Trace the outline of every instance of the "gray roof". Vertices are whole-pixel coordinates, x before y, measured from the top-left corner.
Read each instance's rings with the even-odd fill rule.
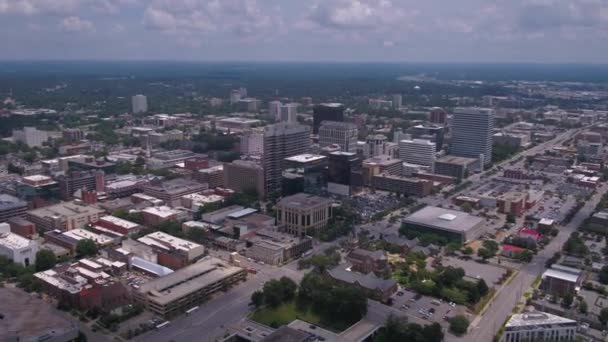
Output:
[[[465,232],[484,222],[483,218],[471,215],[461,211],[447,209],[431,206],[427,206],[422,209],[413,213],[404,219],[403,223],[413,224],[457,232]]]
[[[351,284],[356,284],[357,282],[360,286],[370,290],[377,290],[384,291],[392,287],[397,283],[391,279],[386,280],[381,278],[376,277],[373,273],[365,274],[349,271],[339,266],[327,271],[332,278]]]
[[[513,315],[510,320],[506,323],[505,327],[518,327],[533,326],[551,324],[557,324],[572,323],[576,324],[576,321],[559,316],[543,312],[538,311],[534,312]]]

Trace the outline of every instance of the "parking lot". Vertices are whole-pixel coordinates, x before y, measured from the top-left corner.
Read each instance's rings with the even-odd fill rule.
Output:
[[[504,268],[490,264],[485,264],[479,263],[473,260],[463,260],[452,257],[444,257],[442,261],[443,266],[450,266],[463,269],[467,277],[478,279],[484,279],[488,286],[492,286],[498,282],[506,272]]]
[[[560,222],[564,219],[567,214],[576,204],[576,200],[573,196],[568,196],[563,199],[557,196],[544,196],[537,204],[528,211],[528,215],[532,216],[535,220],[539,220],[543,218],[551,219]]]
[[[456,315],[464,315],[472,319],[468,313],[466,307],[449,303],[432,297],[419,295],[411,291],[405,290],[399,290],[393,297],[393,307],[402,311],[412,318],[411,321],[420,324],[429,324],[429,322],[436,322],[440,324],[445,328],[449,325],[447,319]]]

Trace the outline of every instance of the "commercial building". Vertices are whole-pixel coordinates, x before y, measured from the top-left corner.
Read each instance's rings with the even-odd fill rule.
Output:
[[[445,126],[447,123],[447,112],[443,109],[439,107],[432,107],[429,114],[429,119],[430,123]]]
[[[332,145],[336,145],[340,146],[340,150],[344,152],[356,152],[357,144],[358,130],[355,124],[347,122],[327,121],[322,121],[318,131],[319,139],[319,146],[321,148]]]
[[[104,171],[71,171],[64,175],[57,177],[57,179],[59,186],[59,192],[62,199],[67,200],[73,199],[75,194],[79,190],[85,190],[101,192],[105,192],[105,175]]]
[[[248,97],[244,98],[241,98],[237,103],[237,108],[239,111],[248,112],[258,112],[261,108],[262,101],[254,98]]]
[[[241,117],[231,117],[227,118],[221,119],[216,122],[216,128],[221,129],[235,131],[243,131],[249,129],[253,127],[261,124],[261,121],[257,119],[253,119]]]
[[[280,121],[280,116],[282,103],[279,101],[271,101],[268,103],[268,107],[269,115],[274,118],[275,118],[276,121]]]
[[[67,231],[55,230],[46,232],[44,235],[44,240],[68,249],[71,253],[75,252],[79,241],[86,240],[91,240],[99,247],[104,247],[109,246],[115,243],[114,239],[108,236],[101,234],[97,234],[87,230],[78,228]]]
[[[403,102],[402,95],[400,94],[396,94],[392,95],[392,100],[393,108],[396,109],[400,109],[402,106]]]
[[[443,126],[433,125],[417,125],[408,129],[408,134],[410,134],[412,138],[419,139],[429,140],[435,144],[435,150],[438,152],[442,150],[444,141],[444,133],[445,129]]]
[[[56,342],[73,341],[77,340],[79,333],[78,325],[69,318],[58,312],[54,306],[41,299],[36,298],[22,290],[17,288],[12,288],[4,287],[0,289],[0,302],[2,306],[0,313],[4,317],[0,321],[0,341],[47,341]]]
[[[261,229],[255,232],[255,237],[247,240],[252,245],[246,250],[245,255],[250,258],[272,265],[280,265],[294,259],[299,257],[307,251],[312,249],[312,240],[309,238],[300,238],[275,231],[267,229]]]
[[[186,195],[181,198],[181,206],[185,208],[189,209],[197,213],[203,207],[215,204],[219,204],[224,201],[224,197],[219,195],[213,194],[209,194],[198,193]]]
[[[287,103],[289,104],[282,105],[280,108],[279,117],[279,121],[282,122],[293,123],[297,123],[297,112],[298,104],[296,103]]]
[[[265,195],[264,170],[260,164],[253,161],[236,160],[231,163],[227,163],[223,165],[223,170],[224,186],[228,188],[239,192],[254,191],[263,199]]]
[[[366,186],[370,186],[372,182],[373,177],[380,174],[400,175],[402,167],[402,161],[398,159],[387,156],[379,156],[377,157],[370,158],[363,160],[362,165],[362,184]]]
[[[24,177],[14,185],[17,197],[31,204],[34,208],[46,205],[50,202],[57,201],[59,197],[59,187],[57,182],[53,178],[42,175],[33,175]]]
[[[132,97],[132,113],[144,113],[148,111],[147,97],[143,95],[139,94]]]
[[[171,221],[179,221],[180,213],[177,209],[174,209],[167,206],[156,206],[154,207],[149,207],[145,208],[141,211],[143,218],[144,224],[150,226],[157,226],[164,222]]]
[[[321,155],[316,155],[307,153],[285,158],[284,163],[282,190],[282,195],[290,195],[301,192],[316,194],[321,193],[327,184],[327,175],[328,157]]]
[[[100,226],[115,232],[125,235],[130,235],[137,234],[142,228],[139,224],[126,220],[111,215],[107,215],[99,218],[96,224]]]
[[[582,271],[579,269],[554,264],[542,274],[542,280],[539,288],[546,293],[555,296],[562,297],[567,294],[575,295],[577,293],[582,281],[583,277]]]
[[[173,150],[169,151],[155,152],[152,157],[147,159],[147,166],[151,169],[156,170],[166,168],[170,168],[175,166],[179,163],[185,162],[186,160],[195,159],[204,159],[207,157],[205,155],[197,154],[187,150]]]
[[[29,239],[34,239],[38,237],[38,234],[35,225],[31,222],[21,217],[12,217],[6,221],[10,226],[10,230],[11,232],[26,238]]]
[[[433,182],[429,180],[417,178],[404,177],[396,175],[386,174],[379,174],[372,177],[371,187],[378,190],[388,191],[388,192],[421,197],[427,196],[431,194],[433,186]]]
[[[512,315],[505,325],[501,342],[547,341],[574,341],[577,334],[577,321],[565,318],[555,315],[538,311]]]
[[[154,313],[167,318],[175,316],[208,300],[210,296],[235,284],[246,279],[247,273],[245,269],[229,265],[225,262],[215,258],[208,257],[203,260],[164,276],[140,285],[135,295],[136,300]]]
[[[244,132],[240,139],[240,153],[247,155],[262,155],[264,151],[263,149],[264,145],[264,134],[263,129],[259,128],[254,128],[254,129]]]
[[[35,147],[42,147],[45,142],[50,138],[48,132],[39,130],[34,127],[23,127],[23,130],[13,130],[12,133],[13,140],[16,142],[20,142],[32,148]]]
[[[326,227],[332,214],[331,207],[333,203],[330,199],[301,193],[282,198],[277,204],[277,225],[283,230],[290,234],[302,237],[314,235]]]
[[[283,123],[267,126],[266,125],[264,133],[264,145],[263,166],[265,173],[265,193],[268,194],[281,190],[282,184],[282,172],[284,169],[285,158],[306,153],[310,146],[310,131],[309,127],[295,124]]]
[[[427,166],[432,168],[435,161],[436,149],[435,144],[429,140],[419,139],[415,139],[411,140],[403,140],[399,142],[399,159],[408,163]]]
[[[208,188],[213,189],[219,187],[223,187],[225,186],[224,182],[224,178],[223,165],[214,166],[198,170],[193,176],[198,182],[202,183],[207,184]]]
[[[175,270],[182,268],[194,262],[202,257],[205,251],[203,246],[193,242],[175,237],[174,236],[158,231],[144,236],[138,239],[137,241],[150,247],[157,252],[157,263]]]
[[[500,132],[493,135],[493,144],[499,145],[503,145],[512,147],[516,148],[525,147],[531,143],[529,134],[522,134],[506,133]]]
[[[11,232],[9,223],[0,223],[0,255],[4,256],[15,263],[25,266],[33,265],[36,260],[36,254],[38,250],[38,243],[36,242]]]
[[[441,175],[453,177],[460,180],[467,178],[472,172],[472,167],[477,163],[477,159],[473,158],[468,158],[451,155],[447,155],[436,160],[434,164],[434,173]]]
[[[388,138],[384,135],[380,134],[373,134],[375,135],[370,135],[366,137],[364,155],[368,158],[379,156],[388,155],[386,147]]]
[[[144,195],[145,194],[162,200],[169,205],[178,206],[182,197],[186,195],[200,192],[207,189],[208,187],[198,182],[181,178],[167,180],[169,181],[154,180],[147,185],[143,186]]]
[[[351,196],[354,187],[358,187],[362,185],[362,164],[361,160],[357,154],[353,152],[334,152],[329,154],[329,160],[327,182],[327,189],[329,193],[345,196]]]
[[[379,110],[380,109],[386,109],[394,107],[392,101],[388,100],[380,99],[369,99],[368,102],[369,107],[373,109]]]
[[[68,160],[68,166],[71,171],[103,171],[107,174],[112,174],[116,172],[116,163],[108,162],[103,159],[96,159],[92,156],[88,156],[82,159],[74,159]]]
[[[34,223],[39,231],[61,230],[64,231],[80,228],[84,228],[88,224],[97,222],[100,216],[104,215],[104,211],[99,209],[76,202],[65,202],[59,204],[28,211],[26,214],[26,219]]]
[[[15,217],[21,217],[25,216],[28,206],[27,202],[21,200],[13,196],[6,194],[0,194],[0,222],[5,222],[9,219]]]
[[[482,234],[484,229],[484,219],[480,217],[474,216],[461,211],[447,209],[431,206],[427,206],[406,217],[402,222],[408,230],[425,233],[432,233],[444,236],[451,240],[462,244],[474,240]]]
[[[317,105],[313,107],[313,134],[318,134],[321,122],[326,121],[336,121],[340,122],[344,121],[344,106],[339,103],[323,103]]]
[[[81,129],[77,128],[67,128],[69,129],[64,129],[62,132],[62,136],[64,143],[71,144],[73,144],[81,142],[85,138],[85,134],[84,133]]]
[[[149,184],[149,180],[146,178],[132,178],[128,179],[123,179],[115,181],[109,182],[106,184],[105,189],[109,197],[114,198],[118,198],[127,197],[133,194],[143,191],[143,187]]]
[[[492,161],[492,148],[493,140],[492,140],[494,124],[494,110],[483,108],[455,108],[452,126],[452,135],[450,153],[457,156],[480,159],[480,166],[490,165]]]

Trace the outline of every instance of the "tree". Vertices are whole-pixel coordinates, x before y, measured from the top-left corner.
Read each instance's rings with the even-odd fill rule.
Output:
[[[468,255],[472,255],[474,253],[474,249],[473,251],[472,247],[468,246],[466,247],[462,250],[462,252],[463,254]]]
[[[563,303],[564,307],[569,308],[573,303],[574,299],[572,294],[568,293],[562,297],[562,305]]]
[[[578,309],[580,313],[585,314],[588,312],[588,306],[587,302],[583,299],[584,300],[581,300],[579,304]]]
[[[78,257],[86,257],[93,256],[97,254],[97,246],[93,240],[89,239],[85,239],[78,241],[78,242],[76,246],[76,252]]]
[[[606,325],[608,322],[608,308],[603,308],[600,312],[599,319],[602,324],[602,325],[606,326]]]
[[[480,296],[484,296],[485,295],[489,292],[489,289],[484,279],[481,279],[477,282],[476,287],[478,292]]]
[[[319,272],[323,273],[327,268],[330,264],[330,259],[326,255],[318,254],[311,257],[311,264],[315,267],[316,267]]]
[[[40,249],[36,254],[36,259],[35,268],[37,272],[45,271],[54,267],[56,263],[56,258],[55,254],[51,251],[46,249]]]
[[[490,258],[492,258],[495,254],[495,253],[488,249],[481,247],[483,248],[478,249],[478,251],[477,255],[483,259],[485,261]]]
[[[517,257],[520,261],[525,262],[531,262],[532,260],[534,255],[533,252],[528,249],[524,249],[523,251],[519,253]]]
[[[463,211],[467,213],[471,213],[473,209],[470,203],[466,202],[461,205],[462,212]]]
[[[608,265],[602,267],[599,273],[599,280],[601,284],[608,284]]]
[[[258,308],[264,304],[264,296],[263,292],[258,290],[251,294],[251,301],[257,309]]]
[[[464,316],[462,315],[458,315],[453,317],[452,317],[449,322],[449,330],[453,333],[458,336],[462,336],[463,335],[467,332],[469,324],[469,320]]]

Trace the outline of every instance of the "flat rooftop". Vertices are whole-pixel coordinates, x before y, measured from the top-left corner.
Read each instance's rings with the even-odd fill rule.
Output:
[[[198,262],[178,270],[168,275],[150,281],[141,285],[138,291],[141,293],[146,294],[149,300],[159,304],[164,305],[207,287],[209,285],[242,271],[243,269],[239,267],[232,266],[217,258],[208,257]]]
[[[179,212],[167,206],[160,206],[158,207],[148,207],[142,210],[142,212],[143,212],[163,218],[167,218],[178,213]]]
[[[476,226],[484,222],[483,218],[471,215],[461,211],[447,209],[431,206],[427,206],[403,219],[403,223],[407,223],[420,225],[437,228],[450,231],[465,232]]]
[[[9,210],[14,208],[25,207],[27,206],[27,202],[23,201],[16,197],[6,194],[0,194],[0,210]]]
[[[0,288],[0,301],[2,305],[0,308],[0,312],[4,317],[0,321],[0,341],[13,341],[16,336],[22,341],[39,341],[56,338],[58,340],[70,340],[74,338],[78,335],[78,330],[77,325],[65,318],[60,314],[51,306],[40,299],[34,297],[19,289],[7,288]]]
[[[89,206],[76,204],[72,202],[67,202],[59,204],[28,211],[29,214],[39,217],[58,217],[63,216],[68,217],[76,215],[89,214],[101,214],[105,211]]]
[[[327,159],[327,157],[322,155],[309,154],[308,153],[304,154],[302,154],[289,157],[284,159],[288,161],[303,163],[316,161],[320,160]]]
[[[469,158],[450,155],[446,155],[446,156],[440,158],[436,160],[436,162],[453,164],[462,165],[466,165],[474,163],[478,160],[474,158]]]
[[[164,249],[168,249],[168,247],[179,250],[188,251],[202,246],[196,243],[186,240],[178,238],[172,235],[167,234],[161,231],[157,232],[151,233],[143,237],[138,239],[138,241],[145,244],[149,246],[156,246]]]
[[[519,314],[512,315],[511,319],[506,323],[505,327],[522,327],[542,325],[553,324],[561,324],[568,323],[576,325],[576,321],[559,316],[539,311],[534,312]]]
[[[133,229],[139,227],[139,224],[126,220],[110,215],[107,215],[100,218],[99,217],[99,221],[103,221],[122,227],[126,229]]]
[[[10,232],[6,233],[0,232],[0,246],[4,246],[12,250],[21,249],[35,243],[33,241],[18,235]]]
[[[98,234],[82,229],[72,229],[61,234],[68,237],[69,237],[77,241],[84,240],[92,240],[97,244],[104,245],[112,243],[113,239],[104,235]]]
[[[294,208],[294,207],[303,209],[315,207],[320,205],[329,204],[333,203],[330,199],[322,197],[311,195],[304,193],[299,193],[292,195],[283,198],[277,203],[283,206]]]

